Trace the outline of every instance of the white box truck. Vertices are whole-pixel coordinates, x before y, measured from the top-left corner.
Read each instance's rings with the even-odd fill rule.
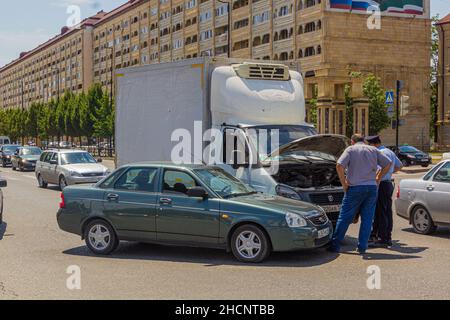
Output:
[[[343,194],[335,169],[335,160],[347,145],[347,138],[340,136],[318,135],[313,126],[305,123],[305,104],[302,74],[286,65],[261,61],[203,57],[194,59],[168,63],[155,64],[118,70],[116,74],[116,164],[120,166],[131,162],[152,161],[173,161],[174,153],[181,141],[181,136],[189,138],[188,146],[188,155],[191,162],[205,161],[210,163],[210,158],[206,160],[203,151],[209,145],[207,141],[202,142],[203,134],[210,129],[220,130],[223,135],[223,162],[217,163],[240,179],[261,191],[272,193],[321,204],[327,212],[337,214]],[[275,162],[277,166],[276,173],[266,169]],[[237,145],[243,145],[243,156]],[[315,195],[318,201],[313,201],[311,195]],[[239,158],[244,160],[237,164]]]

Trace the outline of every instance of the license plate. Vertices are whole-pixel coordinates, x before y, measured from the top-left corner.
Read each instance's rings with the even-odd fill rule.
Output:
[[[340,211],[342,207],[342,205],[323,205],[325,206],[321,206],[321,207],[326,213],[339,212],[340,212]]]
[[[320,239],[325,237],[329,235],[330,233],[330,229],[328,228],[320,230],[318,232],[318,238]]]

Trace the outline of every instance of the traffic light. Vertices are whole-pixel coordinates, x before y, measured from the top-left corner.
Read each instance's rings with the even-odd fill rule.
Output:
[[[411,97],[404,95],[401,96],[400,111],[400,116],[405,116],[407,115],[409,111],[408,112],[409,104],[408,102],[410,98]]]

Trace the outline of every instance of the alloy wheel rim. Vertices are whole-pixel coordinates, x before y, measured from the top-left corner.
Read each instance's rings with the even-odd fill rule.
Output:
[[[251,231],[244,231],[240,233],[236,240],[236,247],[238,251],[241,256],[247,259],[252,259],[256,257],[260,253],[261,249],[261,240],[255,232]]]
[[[99,224],[92,226],[89,232],[88,236],[90,244],[96,249],[101,251],[106,249],[111,241],[111,237],[110,233],[106,227],[100,224]]]
[[[429,227],[430,224],[429,217],[428,213],[423,209],[418,209],[420,210],[417,210],[414,216],[414,223],[417,229],[421,231],[426,231]]]
[[[64,178],[61,178],[60,181],[60,188],[63,189],[67,186],[66,182]]]

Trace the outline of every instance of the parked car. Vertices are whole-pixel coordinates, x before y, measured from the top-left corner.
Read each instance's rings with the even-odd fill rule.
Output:
[[[213,247],[222,248],[232,252],[237,259],[244,262],[260,262],[267,258],[272,251],[289,251],[322,247],[330,241],[332,232],[332,225],[321,207],[304,202],[261,193],[255,191],[220,168],[200,165],[178,165],[158,163],[139,163],[121,167],[102,181],[92,186],[74,186],[64,189],[57,219],[60,228],[65,231],[79,235],[85,240],[89,249],[96,254],[111,254],[117,247],[120,240],[164,243],[184,246]]]
[[[68,141],[62,141],[59,143],[59,147],[63,149],[69,149],[73,147],[72,143]]]
[[[11,144],[11,141],[9,137],[5,136],[0,136],[0,146],[4,145]]]
[[[99,163],[101,159],[96,160],[90,153],[79,150],[49,150],[42,153],[40,158],[37,162],[36,167],[36,177],[41,188],[46,188],[50,184],[56,184],[63,190],[66,186],[70,185],[88,183],[96,183],[110,173],[107,168]]]
[[[27,147],[19,147],[14,153],[11,157],[12,171],[18,169],[21,171],[30,170],[35,171],[36,163],[39,159],[42,153],[41,149],[37,147],[25,146]]]
[[[406,179],[401,181],[397,193],[397,197],[395,204],[398,215],[408,220],[416,232],[422,234],[430,234],[434,232],[437,226],[450,226],[450,160],[446,160],[441,162],[432,169],[421,179]]]
[[[22,147],[19,145],[4,145],[0,147],[0,156],[3,168],[4,167],[6,167],[11,164],[11,158],[15,151],[20,147]]]
[[[7,181],[2,179],[0,179],[0,226],[3,222],[3,194],[1,188],[3,188],[7,186]]]
[[[423,167],[428,167],[432,162],[432,157],[428,154],[422,151],[421,151],[414,147],[405,145],[398,148],[394,146],[388,147],[395,152],[398,157],[401,161],[404,167],[412,165],[420,165]]]

